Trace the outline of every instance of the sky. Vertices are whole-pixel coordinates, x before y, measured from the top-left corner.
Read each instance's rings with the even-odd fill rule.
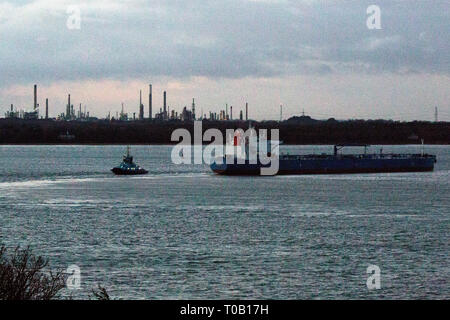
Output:
[[[157,112],[162,105],[163,90],[167,91],[169,108],[179,111],[196,99],[197,113],[219,112],[227,104],[233,107],[234,116],[249,103],[249,117],[258,120],[280,119],[280,104],[284,119],[304,112],[314,118],[359,119],[434,120],[434,109],[438,106],[439,120],[450,121],[450,0],[432,0],[214,0],[96,0],[84,1],[66,0],[0,1],[0,116],[13,105],[18,109],[31,110],[33,105],[33,85],[38,84],[38,101],[42,107],[48,97],[51,117],[64,112],[68,92],[76,108],[81,103],[95,116],[102,117],[120,111],[122,101],[127,112],[138,114],[139,90],[143,90],[145,113],[147,118],[149,84],[153,85],[153,110]],[[381,29],[368,27],[367,20],[373,24],[373,11],[367,12],[370,5],[376,5],[380,10],[379,20]],[[78,10],[80,19],[72,19]]]

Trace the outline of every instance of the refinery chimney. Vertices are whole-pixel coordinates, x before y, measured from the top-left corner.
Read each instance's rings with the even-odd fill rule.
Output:
[[[195,111],[195,100],[193,97],[192,108],[192,114],[193,120],[196,120]]]
[[[45,115],[45,119],[48,119],[48,98],[46,98],[46,108]]]
[[[142,90],[140,90],[140,97],[139,112],[139,120],[143,120],[144,116],[144,110],[143,106],[144,107],[142,103]]]
[[[35,83],[34,88],[34,110],[36,110],[37,106],[37,86]]]
[[[150,83],[149,88],[149,119],[152,119],[152,86]]]
[[[233,112],[233,108],[231,105],[230,107],[230,120],[233,120],[233,115],[232,110]]]
[[[248,121],[248,102],[246,102],[246,121]]]
[[[167,95],[165,90],[163,96],[164,96],[163,101],[163,118],[166,119],[167,114],[166,105],[167,99],[166,101]]]
[[[68,102],[66,110],[66,118],[67,120],[70,119],[71,113],[71,107],[70,94],[68,94]]]

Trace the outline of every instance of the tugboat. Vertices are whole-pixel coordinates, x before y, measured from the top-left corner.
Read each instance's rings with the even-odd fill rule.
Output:
[[[130,149],[128,145],[127,150],[127,154],[123,156],[123,162],[118,166],[111,169],[112,172],[117,175],[139,175],[146,174],[149,172],[134,163],[133,162],[133,158],[130,154]]]

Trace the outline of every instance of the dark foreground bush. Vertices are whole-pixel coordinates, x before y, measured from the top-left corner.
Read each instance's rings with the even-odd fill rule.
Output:
[[[98,289],[97,290],[93,289],[92,291],[93,297],[93,299],[103,301],[107,301],[111,300],[111,299],[105,288],[98,285]]]
[[[9,256],[6,247],[0,246],[0,300],[49,300],[55,297],[61,289],[65,288],[65,274],[61,271],[54,273],[46,270],[48,264],[48,260],[34,255],[29,247],[22,249],[18,246]]]

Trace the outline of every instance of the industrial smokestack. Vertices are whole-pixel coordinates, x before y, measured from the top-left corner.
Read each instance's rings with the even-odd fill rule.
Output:
[[[246,103],[246,121],[248,121],[248,103]]]
[[[48,119],[48,98],[46,98],[46,106],[45,119]]]
[[[163,113],[164,118],[165,118],[167,114],[166,105],[167,100],[166,102],[167,95],[165,90],[163,96],[164,96],[163,101],[163,109],[164,115]]]
[[[68,102],[66,110],[66,119],[69,119],[71,114],[71,107],[70,94],[68,94]]]
[[[150,83],[149,88],[149,119],[152,119],[152,86]]]
[[[233,112],[233,108],[231,105],[230,107],[230,120],[233,120],[233,115],[232,110]]]
[[[192,114],[193,120],[196,120],[195,111],[195,100],[193,97],[192,108]]]
[[[140,98],[139,113],[139,120],[143,120],[144,116],[144,110],[143,106],[144,107],[142,103],[142,90],[140,90]]]
[[[35,83],[34,88],[34,111],[37,107],[37,86]]]
[[[11,104],[11,112],[13,112],[13,104]]]
[[[34,88],[34,110],[36,110],[37,106],[37,86],[35,83]]]

